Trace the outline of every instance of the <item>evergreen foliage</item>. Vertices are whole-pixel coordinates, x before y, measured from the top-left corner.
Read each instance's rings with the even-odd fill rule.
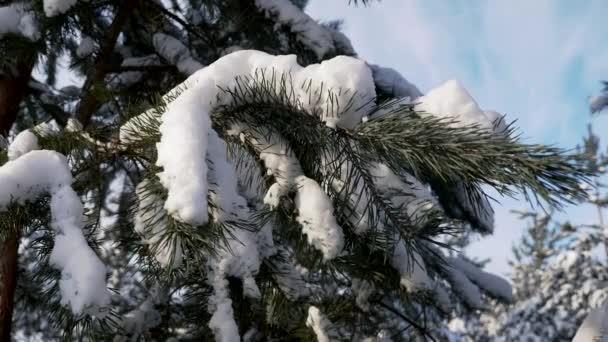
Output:
[[[2,1],[0,18],[10,10],[21,16],[18,27],[0,35],[0,81],[23,71],[16,67],[26,56],[44,70],[44,79],[30,78],[6,147],[0,153],[0,238],[20,237],[19,271],[13,320],[14,339],[118,341],[157,340],[277,341],[290,340],[441,340],[443,320],[459,305],[475,307],[490,297],[509,301],[511,294],[501,280],[480,270],[475,264],[455,256],[451,240],[474,231],[489,232],[479,217],[488,199],[483,187],[490,187],[507,196],[522,192],[528,200],[552,207],[586,198],[580,186],[590,175],[578,156],[554,147],[521,143],[514,125],[499,130],[503,117],[490,123],[470,123],[455,114],[446,118],[418,110],[414,99],[395,94],[372,68],[360,60],[337,24],[320,25],[301,11],[307,1],[270,0],[108,1]],[[55,231],[51,191],[24,201],[1,182],[11,176],[10,170],[34,149],[53,150],[65,156],[74,180],[72,186],[84,204],[82,231],[87,244],[106,265],[111,304],[74,313],[66,303],[61,275],[51,256],[59,232]],[[176,108],[184,121],[210,102],[210,127],[186,138],[201,139],[209,145],[199,151],[204,167],[166,180],[167,165],[161,162],[170,112]],[[175,177],[194,185],[205,171],[205,221],[188,220],[169,206]],[[280,62],[226,80],[205,78],[197,70],[242,70],[243,65],[226,63],[248,56]],[[317,70],[324,65],[352,66],[320,80],[294,80],[296,70]],[[82,86],[62,86],[61,73],[67,61],[71,77],[80,78]],[[36,148],[23,142],[25,129],[35,135]],[[274,55],[296,54],[293,60],[241,50],[258,50]],[[172,146],[172,154],[181,155],[189,146]],[[199,101],[191,109],[183,103],[192,97]],[[180,126],[200,127],[195,119]],[[213,92],[200,90],[211,81]],[[328,85],[336,79],[342,83],[336,88]],[[373,5],[370,0],[351,3]],[[372,94],[363,89],[371,82]]]

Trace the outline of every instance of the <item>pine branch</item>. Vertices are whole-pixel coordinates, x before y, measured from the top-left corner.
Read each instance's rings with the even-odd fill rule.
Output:
[[[353,134],[353,138],[390,163],[393,168],[397,169],[406,165],[417,176],[427,180],[431,174],[443,181],[449,182],[460,179],[469,184],[487,184],[503,195],[513,195],[515,190],[525,195],[527,199],[538,196],[553,206],[559,207],[561,202],[571,203],[583,199],[586,195],[580,188],[580,184],[588,181],[589,174],[582,166],[578,157],[558,148],[541,145],[531,145],[521,144],[511,137],[503,138],[476,126],[454,127],[454,121],[429,117],[422,117],[414,112],[407,106],[401,106],[392,112],[378,118],[371,119],[357,128]],[[512,129],[507,135],[513,135]]]

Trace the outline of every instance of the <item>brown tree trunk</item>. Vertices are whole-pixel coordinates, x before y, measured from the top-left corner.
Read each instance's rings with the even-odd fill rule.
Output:
[[[0,227],[0,229],[13,229],[14,232],[5,240],[0,243],[0,337],[1,341],[10,341],[11,337],[12,317],[14,305],[14,295],[17,282],[18,264],[18,248],[19,242],[18,227]],[[22,100],[28,92],[28,84],[33,66],[34,62],[33,54],[29,51],[27,56],[22,54],[17,58],[17,63],[15,72],[11,74],[3,74],[0,70],[0,135],[7,136],[18,115],[20,104]]]
[[[92,71],[88,76],[83,89],[84,95],[79,104],[77,111],[77,117],[81,124],[86,127],[89,124],[94,113],[101,104],[97,94],[105,89],[104,82],[104,78],[108,71],[109,63],[118,38],[124,26],[129,19],[139,0],[126,0],[121,3],[101,45],[101,47]]]
[[[14,297],[17,281],[18,261],[18,235],[14,234],[3,242],[0,253],[0,341],[11,341],[12,316],[14,305]]]

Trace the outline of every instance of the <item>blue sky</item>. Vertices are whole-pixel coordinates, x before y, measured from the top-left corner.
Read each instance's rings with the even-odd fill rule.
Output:
[[[344,31],[361,57],[376,64],[393,67],[424,92],[450,79],[459,79],[483,108],[495,110],[506,115],[509,120],[517,120],[525,141],[559,145],[570,149],[580,142],[588,124],[593,122],[595,131],[601,134],[608,128],[608,114],[592,119],[587,111],[587,97],[600,91],[599,79],[608,79],[608,26],[605,22],[608,11],[608,1],[526,0],[493,1],[485,0],[384,0],[367,7],[347,6],[348,0],[311,0],[306,10],[313,18],[324,20],[341,19],[345,21]],[[525,225],[508,212],[512,209],[526,208],[525,202],[505,198],[500,205],[495,205],[497,226],[495,234],[472,244],[467,252],[474,256],[493,258],[488,267],[491,271],[505,274],[508,270],[507,260],[511,255],[510,248],[521,235]],[[586,207],[567,208],[559,217],[586,224],[595,220],[595,209]]]

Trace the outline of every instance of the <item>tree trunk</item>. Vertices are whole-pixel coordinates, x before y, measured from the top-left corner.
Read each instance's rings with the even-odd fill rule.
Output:
[[[103,41],[93,69],[89,74],[83,88],[84,95],[79,104],[77,111],[77,117],[81,124],[86,127],[90,122],[93,115],[100,105],[101,102],[97,94],[105,88],[104,79],[110,65],[111,58],[115,48],[116,42],[124,26],[127,22],[140,0],[126,0],[121,2],[113,21],[108,29]]]
[[[18,236],[16,233],[3,242],[0,253],[0,337],[1,341],[11,341],[12,316],[14,305],[14,296],[17,282],[18,258]]]
[[[18,231],[19,227],[1,227],[1,229],[13,229],[14,233],[5,240],[0,243],[0,335],[1,341],[10,341],[11,337],[12,317],[14,305],[14,295],[17,282],[18,264],[18,252],[19,238]],[[17,58],[16,72],[12,74],[3,74],[0,70],[0,135],[7,136],[18,115],[20,104],[22,100],[28,92],[28,84],[35,59],[33,54],[29,51],[27,56],[22,54]]]

